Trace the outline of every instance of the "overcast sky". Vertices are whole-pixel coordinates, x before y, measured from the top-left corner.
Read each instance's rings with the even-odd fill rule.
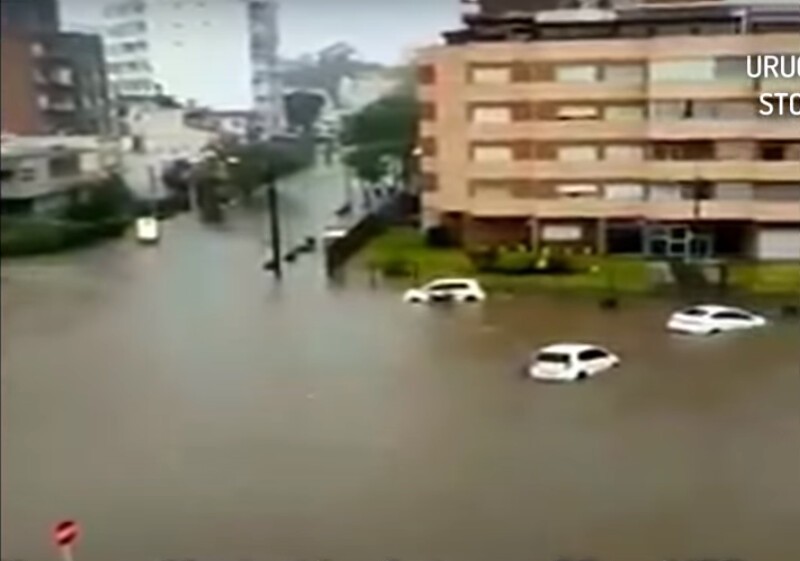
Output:
[[[281,45],[281,53],[285,56],[295,56],[302,53],[315,51],[336,42],[344,41],[354,46],[361,54],[364,59],[388,63],[399,62],[405,53],[414,47],[437,42],[441,31],[459,25],[459,0],[279,0]],[[62,22],[67,26],[97,25],[101,22],[100,11],[104,0],[61,0]]]

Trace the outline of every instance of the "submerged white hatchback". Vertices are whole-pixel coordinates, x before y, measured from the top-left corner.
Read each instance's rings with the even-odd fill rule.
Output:
[[[529,375],[535,379],[547,381],[572,381],[581,380],[618,366],[620,362],[619,357],[599,346],[579,343],[563,343],[544,347],[534,354],[528,369]]]
[[[766,326],[767,321],[764,317],[742,309],[731,307],[715,305],[700,305],[676,312],[670,318],[667,324],[667,330],[681,333],[697,335],[710,335],[730,331],[750,329]]]
[[[479,302],[485,300],[486,294],[475,279],[458,279],[452,278],[450,279],[437,279],[421,287],[408,290],[404,295],[404,301],[412,303],[453,302]]]

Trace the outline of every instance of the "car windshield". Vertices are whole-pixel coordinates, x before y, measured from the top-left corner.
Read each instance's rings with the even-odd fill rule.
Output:
[[[537,357],[537,361],[543,363],[547,363],[560,364],[564,365],[569,364],[570,360],[570,355],[562,353],[548,352],[540,352]]]
[[[679,312],[681,315],[688,316],[693,316],[697,317],[706,315],[709,313],[705,309],[699,308],[690,308]]]

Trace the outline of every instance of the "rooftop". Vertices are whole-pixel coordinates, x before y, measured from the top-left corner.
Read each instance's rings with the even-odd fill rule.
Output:
[[[611,9],[562,9],[531,12],[519,12],[466,14],[463,18],[464,27],[443,33],[447,43],[452,44],[487,41],[522,41],[594,38],[630,36],[652,36],[656,30],[641,27],[651,25],[689,25],[728,24],[716,30],[698,28],[697,34],[789,32],[800,31],[800,4],[755,4],[747,2],[729,3],[657,4]]]

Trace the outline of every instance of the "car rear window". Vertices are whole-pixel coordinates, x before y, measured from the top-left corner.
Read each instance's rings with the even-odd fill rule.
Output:
[[[560,353],[546,352],[538,353],[537,360],[539,362],[562,364],[569,364],[570,360],[570,356],[566,354]]]

